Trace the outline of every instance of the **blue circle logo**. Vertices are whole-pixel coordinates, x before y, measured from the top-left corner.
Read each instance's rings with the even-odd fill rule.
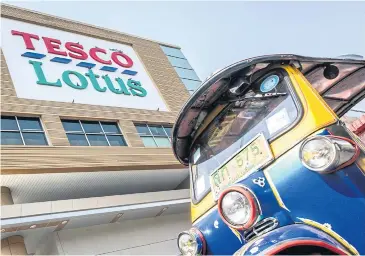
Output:
[[[270,91],[275,88],[278,84],[280,79],[279,78],[277,75],[272,75],[268,77],[261,83],[260,90],[260,91],[265,93]]]

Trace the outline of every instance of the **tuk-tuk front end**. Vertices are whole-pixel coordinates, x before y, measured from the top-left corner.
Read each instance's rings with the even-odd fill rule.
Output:
[[[339,117],[365,96],[365,60],[311,58],[292,55],[272,55],[246,60],[232,65],[214,74],[202,84],[182,109],[173,131],[173,147],[176,157],[184,164],[189,165],[190,169],[192,203],[191,208],[193,228],[178,235],[178,245],[182,255],[203,255],[314,254],[365,254],[365,159],[363,143],[344,126]]]

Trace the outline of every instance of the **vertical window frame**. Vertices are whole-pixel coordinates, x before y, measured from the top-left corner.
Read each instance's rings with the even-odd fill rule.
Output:
[[[188,88],[184,81],[184,79],[186,80],[190,80],[196,82],[201,85],[202,81],[201,80],[195,71],[190,64],[190,63],[180,49],[169,46],[163,45],[161,43],[160,47],[165,55],[168,61],[174,69],[177,75],[180,79],[184,86],[186,88],[190,95],[200,86],[196,86],[193,90],[192,88]],[[189,64],[190,68],[182,67],[175,65],[168,57],[184,60]],[[180,76],[179,71],[178,73],[178,68],[193,71],[196,77],[186,77]],[[174,51],[179,51],[179,54],[172,53],[167,51],[167,49],[171,49]],[[198,80],[195,79],[198,78]]]

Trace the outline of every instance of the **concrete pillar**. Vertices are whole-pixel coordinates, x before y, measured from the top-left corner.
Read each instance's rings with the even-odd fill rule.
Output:
[[[10,205],[14,204],[11,193],[10,189],[7,187],[5,187],[1,186],[1,205]]]
[[[12,236],[1,240],[1,255],[28,255],[25,247],[24,240],[22,236]]]

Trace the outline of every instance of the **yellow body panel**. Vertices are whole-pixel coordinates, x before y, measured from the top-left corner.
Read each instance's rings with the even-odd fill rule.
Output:
[[[301,120],[289,131],[273,141],[270,145],[272,151],[275,159],[279,157],[284,153],[289,150],[299,142],[314,132],[331,124],[335,123],[338,119],[337,115],[332,110],[325,102],[322,98],[298,70],[290,66],[284,66],[283,68],[287,71],[292,84],[302,105],[303,114]],[[197,205],[191,204],[191,216],[192,222],[194,222],[203,215],[216,204],[210,192]]]

